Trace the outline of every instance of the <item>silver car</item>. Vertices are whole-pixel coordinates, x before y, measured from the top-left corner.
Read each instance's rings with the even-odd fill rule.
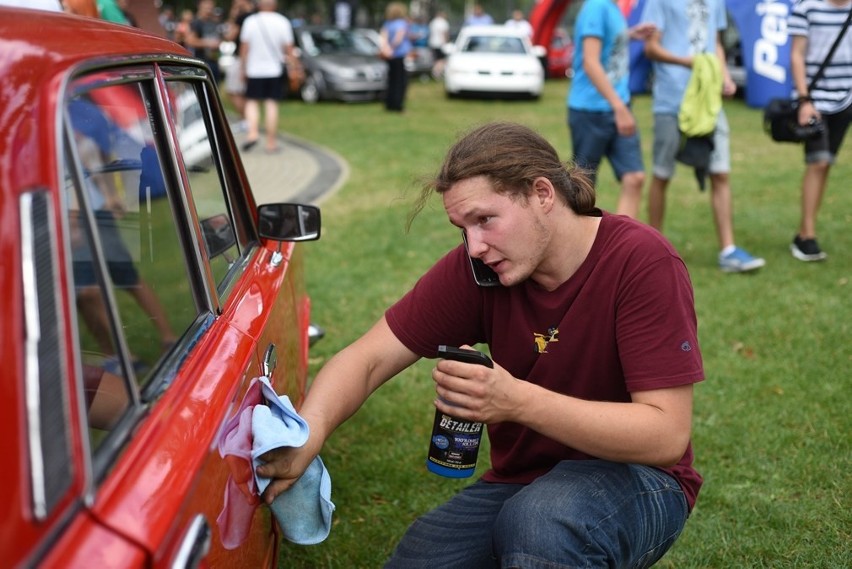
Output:
[[[364,35],[352,30],[346,30],[328,26],[301,26],[294,29],[297,47],[300,51],[301,61],[305,71],[305,79],[300,89],[301,98],[309,104],[322,100],[336,100],[348,102],[377,100],[383,97],[387,87],[387,63],[378,56],[374,47]]]

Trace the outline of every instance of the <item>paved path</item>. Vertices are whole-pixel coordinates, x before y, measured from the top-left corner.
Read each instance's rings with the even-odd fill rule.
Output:
[[[282,152],[271,154],[264,151],[262,140],[249,151],[241,151],[242,161],[253,190],[257,204],[280,202],[290,202],[318,204],[338,189],[347,180],[349,173],[348,163],[331,150],[285,133],[279,133]],[[245,133],[235,132],[234,136],[239,148],[245,140]]]

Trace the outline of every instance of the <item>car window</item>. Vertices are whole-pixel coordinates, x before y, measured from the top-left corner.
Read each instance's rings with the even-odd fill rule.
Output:
[[[224,179],[211,144],[215,137],[204,117],[202,104],[204,84],[200,82],[172,79],[167,82],[169,102],[168,108],[174,122],[178,142],[185,165],[193,203],[201,229],[206,256],[220,295],[226,294],[229,275],[245,249],[237,239],[234,223],[234,216],[229,204]]]
[[[181,232],[180,202],[170,198],[168,190],[161,157],[162,138],[155,138],[152,108],[156,108],[152,80],[114,83],[107,77],[81,79],[73,84],[65,105],[70,156],[66,159],[67,219],[70,236],[77,324],[87,410],[92,434],[93,450],[138,398],[139,388],[149,382],[158,364],[184,332],[195,322],[201,311],[192,288]]]
[[[526,52],[522,39],[515,37],[493,36],[472,36],[468,41],[461,51],[479,53],[516,54],[523,54]]]

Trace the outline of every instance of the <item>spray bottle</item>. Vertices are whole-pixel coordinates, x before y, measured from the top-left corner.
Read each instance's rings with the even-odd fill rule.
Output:
[[[482,432],[483,424],[455,418],[436,409],[426,466],[428,470],[439,475],[452,478],[465,478],[473,475],[476,465]],[[442,358],[483,365],[493,369],[493,363],[489,357],[479,351],[442,345],[438,349],[438,356]]]

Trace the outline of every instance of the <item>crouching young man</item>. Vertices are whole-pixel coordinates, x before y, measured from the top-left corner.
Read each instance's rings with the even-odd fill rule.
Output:
[[[680,535],[701,485],[690,443],[693,384],[703,379],[691,283],[682,259],[658,232],[634,220],[597,210],[593,186],[580,172],[561,163],[553,146],[532,130],[513,123],[493,123],[468,132],[451,149],[419,205],[433,192],[441,197],[450,223],[466,233],[470,255],[481,260],[497,274],[501,286],[481,287],[474,281],[464,245],[447,252],[370,330],[331,359],[317,375],[301,411],[312,432],[305,447],[271,452],[257,473],[275,479],[264,497],[269,501],[295,483],[337,426],[349,418],[378,387],[421,358],[436,358],[438,345],[468,346],[487,343],[495,368],[439,359],[431,374],[436,386],[436,407],[461,419],[487,423],[492,469],[443,505],[414,521],[386,566],[403,568],[554,567],[647,567],[659,559]]]

